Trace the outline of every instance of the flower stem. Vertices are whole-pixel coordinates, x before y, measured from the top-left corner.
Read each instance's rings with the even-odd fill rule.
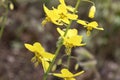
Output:
[[[4,31],[5,25],[7,18],[8,10],[8,6],[6,6],[6,11],[2,19],[2,23],[0,31],[0,39],[1,39]]]
[[[70,60],[71,54],[69,54],[67,60],[67,67],[69,70],[70,64]]]
[[[63,39],[62,40],[61,38],[60,43],[57,48],[55,52],[55,56],[52,61],[47,71],[46,72],[45,74],[44,72],[43,80],[47,80],[48,74],[53,66],[56,59],[58,55],[63,44],[62,45]],[[65,37],[72,23],[72,20],[70,20],[70,23],[67,27],[64,35]],[[74,14],[78,8],[79,4],[80,4],[80,0],[78,0],[76,5],[75,8],[75,9],[73,13]]]

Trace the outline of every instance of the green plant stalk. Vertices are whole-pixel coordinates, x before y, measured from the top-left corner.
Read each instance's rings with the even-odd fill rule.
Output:
[[[6,6],[6,11],[3,17],[2,23],[3,21],[0,31],[0,41],[1,39],[4,31],[6,20],[7,20],[8,10],[8,6]]]
[[[62,40],[61,38],[60,43],[57,48],[55,52],[55,56],[52,61],[47,71],[46,72],[45,74],[44,72],[43,80],[47,80],[48,74],[53,66],[56,59],[63,44],[62,45],[63,39]],[[64,35],[65,37],[72,23],[72,20],[70,20],[70,23],[67,27]],[[74,12],[72,13],[74,14],[78,8],[80,3],[80,0],[78,0],[76,5],[75,8]]]
[[[71,53],[68,55],[67,62],[67,67],[69,70],[70,65],[70,61]]]

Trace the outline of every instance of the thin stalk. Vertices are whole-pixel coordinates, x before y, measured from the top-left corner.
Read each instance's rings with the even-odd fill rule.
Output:
[[[6,6],[6,11],[3,17],[2,22],[1,28],[0,31],[0,41],[1,39],[4,31],[6,20],[7,20],[8,10],[8,6]]]
[[[47,71],[46,72],[45,74],[44,72],[43,80],[47,80],[48,74],[53,66],[54,62],[55,62],[56,58],[58,55],[63,44],[62,45],[63,39],[62,40],[61,38],[60,43],[57,48],[55,52],[55,56],[52,61]],[[70,20],[70,23],[67,27],[64,35],[65,37],[72,23],[72,20]],[[75,8],[74,12],[72,13],[74,14],[78,8],[79,4],[80,4],[80,0],[78,0],[76,5]]]
[[[70,64],[70,60],[71,54],[69,54],[67,60],[67,67],[69,70]]]

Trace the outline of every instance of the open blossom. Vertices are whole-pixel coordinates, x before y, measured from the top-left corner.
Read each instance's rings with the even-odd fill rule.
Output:
[[[85,44],[80,43],[82,42],[82,36],[78,35],[78,33],[77,29],[69,29],[65,37],[64,35],[65,31],[60,29],[61,28],[57,28],[57,30],[63,39],[64,41],[63,40],[63,45],[71,47],[77,46],[81,46]]]
[[[39,42],[35,42],[33,45],[29,44],[26,43],[25,46],[28,50],[34,53],[35,53],[35,57],[36,59],[35,60],[39,62],[42,62],[42,66],[43,66],[45,72],[48,68],[49,66],[49,61],[52,61],[54,57],[54,55],[50,53],[45,51],[41,44]]]
[[[62,25],[71,23],[70,22],[70,20],[76,20],[78,17],[79,16],[75,14],[71,14],[74,12],[74,8],[70,6],[67,6],[64,1],[65,0],[59,0],[60,2],[60,3],[57,8],[54,8],[53,6],[53,10],[49,10],[44,4],[43,7],[46,14],[46,16],[45,20],[42,21],[43,26],[44,25],[48,22],[52,22],[57,25]]]
[[[68,69],[63,69],[62,68],[61,73],[53,73],[53,75],[64,79],[65,80],[77,80],[73,77],[75,77],[82,74],[83,73],[85,72],[83,71],[79,72],[75,74],[71,73]]]
[[[78,23],[82,25],[86,28],[87,28],[87,33],[88,37],[91,33],[90,31],[94,29],[101,30],[105,30],[103,28],[99,28],[98,25],[99,24],[95,21],[89,22],[87,22],[83,20],[77,20],[77,24]]]
[[[71,48],[77,46],[81,46],[86,45],[81,43],[82,41],[82,36],[78,35],[77,29],[69,29],[66,35],[67,36],[64,36],[65,32],[66,31],[59,29],[61,28],[57,28],[57,30],[63,39],[63,46],[64,44],[66,48],[66,52],[69,56],[70,51],[71,53]]]

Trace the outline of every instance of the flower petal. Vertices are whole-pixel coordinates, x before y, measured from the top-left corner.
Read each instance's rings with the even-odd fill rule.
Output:
[[[85,26],[87,25],[86,21],[82,20],[77,20],[77,24],[78,23]]]
[[[80,75],[84,73],[84,71],[81,71],[77,73],[72,76],[73,77]]]
[[[44,70],[44,72],[46,72],[49,66],[49,62],[48,62],[43,59],[41,59],[43,68]]]
[[[93,28],[97,28],[98,27],[98,23],[95,21],[93,21],[87,24],[89,25],[86,26],[89,26]]]
[[[67,17],[72,20],[76,20],[78,17],[78,15],[74,14],[69,14],[68,12]]]
[[[61,72],[64,76],[65,77],[70,77],[74,75],[67,69],[62,69]]]
[[[51,53],[45,52],[42,54],[41,54],[43,57],[44,58],[48,61],[52,61],[55,55]]]
[[[29,51],[34,52],[35,52],[35,48],[31,45],[26,43],[24,45]]]
[[[57,28],[57,30],[61,36],[64,36],[64,31],[63,31],[59,28]]]

